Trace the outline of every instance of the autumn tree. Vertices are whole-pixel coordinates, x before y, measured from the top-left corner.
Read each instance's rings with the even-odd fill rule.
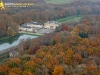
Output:
[[[10,27],[9,26],[7,32],[9,36],[14,36],[15,34],[14,30]]]
[[[54,68],[54,72],[51,73],[54,75],[63,75],[63,70],[62,66],[57,66]]]
[[[11,68],[9,71],[9,73],[13,73],[12,72],[18,75],[21,75],[22,71],[20,68]]]
[[[66,51],[66,54],[64,60],[67,65],[71,65],[73,60],[74,51],[70,48]]]
[[[7,75],[18,75],[16,73],[12,72],[11,72]]]
[[[33,74],[32,73],[28,71],[25,71],[21,74],[24,75],[35,75]]]
[[[0,73],[1,73],[4,74],[2,73],[7,74],[9,70],[9,69],[8,65],[4,64],[6,65],[1,65],[0,68]]]
[[[33,61],[29,61],[25,62],[24,66],[24,70],[28,70],[30,72],[34,72],[35,71],[36,63],[32,60]]]
[[[87,66],[86,69],[86,70],[88,74],[92,74],[94,71],[95,73],[95,71],[97,68],[98,67],[92,64],[91,64]]]
[[[81,63],[83,59],[79,53],[75,53],[77,54],[74,54],[73,59],[78,62]]]
[[[63,23],[62,28],[63,32],[64,30],[67,31],[68,31],[68,26],[64,24]]]

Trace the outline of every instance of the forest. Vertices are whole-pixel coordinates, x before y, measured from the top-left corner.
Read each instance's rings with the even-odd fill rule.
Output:
[[[4,63],[0,65],[0,75],[100,75],[100,36],[100,15],[90,15],[85,17],[78,23],[74,23],[74,25],[67,25],[66,23],[61,26],[63,27],[58,28],[55,32],[47,34],[43,36],[38,37],[40,38],[32,39],[22,40],[18,46],[16,50],[19,52],[19,55],[16,57],[6,59]],[[0,58],[0,59],[4,59],[2,58]],[[11,50],[12,52],[12,49]]]
[[[12,50],[18,51],[19,55],[15,57],[9,57],[9,55],[7,59],[5,59],[2,57],[0,57],[0,59],[4,60],[4,64],[3,62],[0,66],[0,75],[100,75],[100,10],[99,12],[100,7],[100,3],[98,2],[88,0],[88,2],[80,0],[81,1],[76,1],[72,3],[68,4],[54,5],[56,4],[49,4],[49,5],[45,3],[45,5],[39,4],[38,3],[29,9],[23,9],[21,8],[17,9],[13,9],[13,11],[10,11],[11,9],[5,11],[1,11],[0,13],[4,12],[6,14],[2,14],[2,16],[0,16],[0,31],[2,35],[0,36],[3,36],[5,31],[5,36],[7,32],[2,29],[3,27],[6,31],[6,28],[10,26],[13,28],[15,28],[15,26],[19,26],[19,25],[32,20],[33,21],[45,22],[49,20],[54,20],[59,18],[64,17],[75,15],[79,16],[80,15],[84,15],[84,17],[78,22],[64,23],[59,27],[56,28],[55,32],[44,35],[34,39],[21,40],[17,48],[11,48],[10,52],[11,51],[14,51]],[[23,18],[23,17],[27,17],[28,18]],[[9,25],[7,25],[8,23],[9,21]],[[17,28],[16,31],[17,33]]]
[[[66,4],[48,4],[43,0],[39,1],[41,0],[38,0],[38,1],[36,0],[38,2],[34,3],[35,4],[31,7],[25,8],[4,8],[7,10],[0,10],[0,35],[1,37],[7,35],[7,31],[8,27],[11,27],[17,34],[19,26],[20,25],[27,22],[34,21],[40,22],[43,23],[47,21],[55,20],[60,18],[72,16],[88,15],[95,14],[100,14],[100,2],[92,1],[88,0],[90,1],[81,0]]]

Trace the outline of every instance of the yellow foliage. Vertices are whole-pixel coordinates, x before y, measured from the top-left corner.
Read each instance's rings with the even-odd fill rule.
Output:
[[[10,62],[13,62],[19,65],[21,62],[22,61],[18,58],[12,58],[11,57]]]
[[[73,27],[73,32],[75,32],[77,34],[79,31],[77,27],[75,27],[74,29]]]
[[[8,35],[13,36],[15,35],[15,32],[14,31],[10,26],[7,31]]]
[[[74,53],[74,52],[70,47],[66,52],[66,56],[67,56],[71,57]]]
[[[24,69],[32,72],[34,71],[36,65],[34,61],[27,61],[24,65]]]
[[[9,71],[10,74],[12,72],[18,75],[21,75],[22,72],[20,68],[11,68]]]
[[[24,75],[35,75],[33,74],[32,73],[28,71],[25,71],[21,74]]]
[[[57,66],[54,68],[54,72],[51,74],[56,75],[63,75],[63,70],[62,66]]]

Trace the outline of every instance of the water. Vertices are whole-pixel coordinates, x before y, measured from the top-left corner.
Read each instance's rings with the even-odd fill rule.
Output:
[[[32,39],[37,37],[38,36],[26,35],[21,35],[19,36],[5,40],[0,42],[0,51],[4,50],[11,47],[18,45],[23,38],[25,40],[29,38]],[[1,42],[2,42],[2,43],[1,44]]]

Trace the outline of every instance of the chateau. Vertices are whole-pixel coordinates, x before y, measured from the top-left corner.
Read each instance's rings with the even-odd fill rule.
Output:
[[[44,28],[52,29],[56,29],[60,24],[61,26],[61,24],[55,21],[46,21],[48,22],[44,23]]]
[[[54,30],[55,29],[60,25],[62,24],[54,21],[47,21],[46,24],[45,22],[43,26],[41,23],[35,22],[30,22],[23,24],[19,27],[19,30],[24,31],[32,32],[36,32],[41,29],[53,29]]]

